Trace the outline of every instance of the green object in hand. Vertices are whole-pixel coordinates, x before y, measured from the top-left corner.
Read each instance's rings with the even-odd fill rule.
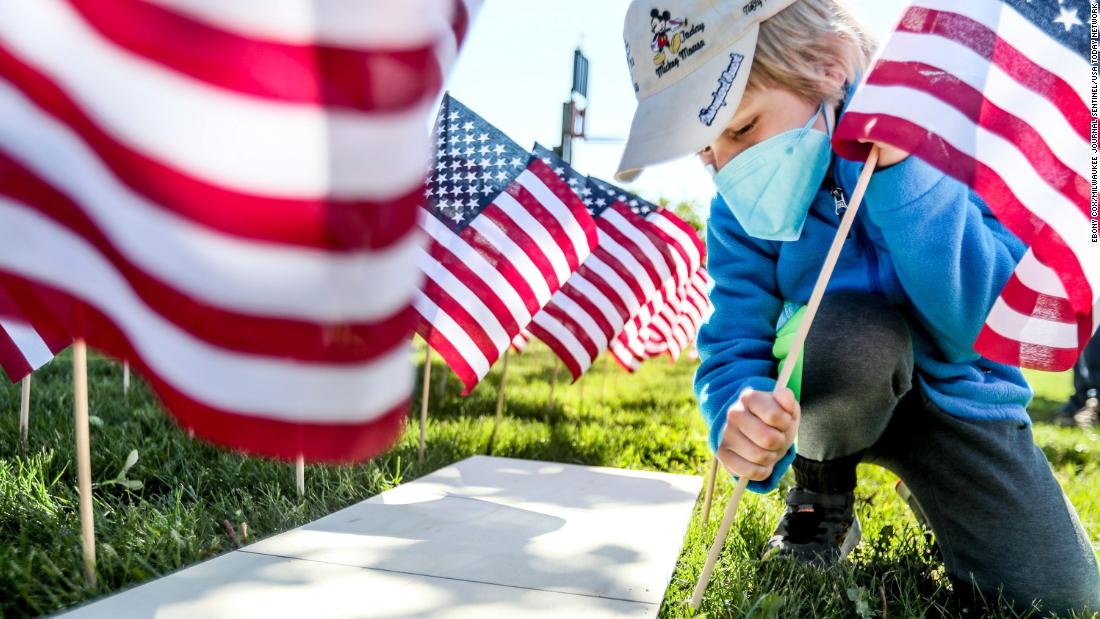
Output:
[[[782,364],[790,353],[797,332],[806,314],[806,307],[802,306],[778,329],[772,351],[773,356]],[[788,386],[793,392],[796,398],[800,400],[804,355],[799,353],[794,369],[788,382]]]

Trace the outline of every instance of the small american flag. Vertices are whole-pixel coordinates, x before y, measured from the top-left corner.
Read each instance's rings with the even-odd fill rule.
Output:
[[[680,293],[680,285],[674,281],[667,284],[660,294],[654,296],[624,328],[611,343],[610,350],[614,358],[625,370],[632,372],[640,368],[641,363],[653,357],[670,352],[667,342],[675,340],[670,325],[666,319],[668,306],[675,305]]]
[[[624,193],[609,184],[577,174],[569,166],[543,147],[536,145],[535,153],[578,192],[598,226],[598,243],[592,254],[532,321],[531,331],[560,357],[575,380],[583,374],[634,314],[675,275],[676,259],[668,237],[645,218],[660,207]]]
[[[407,347],[414,320],[411,304],[419,280],[415,257],[422,240],[415,227],[431,150],[426,126],[461,32],[468,20],[468,5],[454,0],[247,3],[192,0],[37,0],[4,3],[0,23],[0,286],[10,291],[21,312],[14,316],[36,326],[45,315],[60,322],[65,332],[130,363],[141,372],[179,423],[209,441],[268,456],[329,461],[359,461],[389,447],[401,429],[413,383]]]
[[[710,283],[709,275],[703,267],[692,275],[688,283],[680,288],[677,294],[652,321],[645,344],[646,354],[651,357],[664,353],[668,354],[672,361],[676,361],[684,351],[688,349],[697,336],[699,328],[713,310],[706,291]]]
[[[666,208],[659,208],[612,184],[589,176],[589,182],[595,191],[626,205],[635,213],[644,216],[645,220],[654,227],[672,250],[671,254],[675,268],[676,284],[681,285],[689,279],[692,273],[700,268],[705,258],[705,245],[693,228],[671,210]]]
[[[655,314],[663,307],[666,294],[662,293],[649,300],[616,336],[609,345],[609,352],[615,360],[622,368],[629,372],[637,371],[643,362],[649,358],[646,349],[646,344],[643,335],[648,339],[649,333],[649,326]]]
[[[1090,208],[1089,24],[1090,5],[1083,0],[1033,1],[1029,0],[916,0],[906,12],[852,101],[833,139],[837,152],[850,159],[863,160],[869,147],[857,140],[881,141],[904,149],[973,187],[999,219],[1030,248],[989,312],[974,349],[998,362],[1052,371],[1071,368],[1100,321],[1100,247],[1096,234],[1097,216]]]
[[[689,326],[687,330],[689,342],[694,343],[700,328],[704,322],[709,319],[714,310],[708,293],[713,284],[708,272],[705,268],[701,268],[693,275],[691,284],[686,291],[686,304],[692,306],[685,314]]]
[[[672,256],[675,267],[674,277],[663,285],[616,335],[610,346],[611,353],[619,364],[629,371],[635,371],[643,360],[668,351],[675,359],[679,354],[679,348],[667,348],[667,342],[687,341],[687,333],[679,329],[680,299],[695,273],[701,269],[705,259],[705,245],[693,228],[669,209],[652,210],[645,219],[660,232],[673,250]],[[595,184],[610,194],[617,195],[628,204],[635,198],[615,186],[597,179],[592,179]]]
[[[694,342],[700,326],[714,309],[706,293],[711,281],[705,268],[700,267],[692,276],[686,285],[668,285],[662,294],[651,300],[633,320],[629,322],[612,342],[610,349],[615,360],[626,370],[632,372],[638,370],[642,361],[667,353],[674,362]]]
[[[443,358],[464,384],[467,395],[487,373],[495,361],[589,255],[597,242],[596,224],[577,195],[544,161],[530,154],[475,113],[448,95],[441,105],[436,130],[437,151],[427,190],[428,200],[420,222],[430,238],[430,247],[419,255],[419,265],[427,280],[413,303],[419,315],[418,332]]]
[[[31,324],[14,319],[0,319],[0,367],[14,384],[47,363],[70,343],[67,339],[53,338],[40,334]]]
[[[57,323],[44,316],[41,307],[20,307],[10,292],[4,287],[0,285],[0,368],[14,384],[47,363],[70,343],[71,339]],[[28,308],[36,315],[37,324],[33,324],[23,316],[28,315]],[[25,290],[26,286],[16,286]]]

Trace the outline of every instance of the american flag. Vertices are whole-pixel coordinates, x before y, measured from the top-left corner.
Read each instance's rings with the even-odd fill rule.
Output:
[[[634,319],[630,321],[612,342],[610,348],[611,353],[620,366],[631,372],[636,371],[642,362],[653,357],[667,353],[674,362],[694,342],[700,326],[713,310],[707,293],[711,280],[705,268],[700,267],[692,276],[687,284],[680,286],[672,284],[647,304]]]
[[[651,358],[666,354],[673,360],[678,358],[683,346],[687,344],[688,334],[683,328],[680,321],[684,291],[682,287],[673,293],[663,306],[661,311],[655,314],[648,325],[644,326],[638,336],[642,341],[646,357]]]
[[[681,284],[689,279],[692,273],[700,268],[705,258],[705,245],[693,228],[670,209],[659,208],[612,184],[597,178],[589,177],[589,183],[595,192],[626,205],[635,213],[641,215],[651,224],[674,251],[670,253],[676,268],[674,275]]]
[[[688,283],[681,287],[678,293],[654,320],[645,343],[647,355],[651,357],[666,352],[675,362],[680,356],[695,340],[700,326],[713,310],[707,294],[710,281],[709,275],[704,268],[700,268],[692,276]]]
[[[675,267],[674,278],[678,287],[689,281],[693,274],[701,268],[705,261],[705,245],[694,228],[668,208],[647,209],[643,206],[643,210],[637,212],[645,214],[645,220],[655,228],[672,250],[671,254]],[[590,182],[608,195],[614,195],[620,201],[634,209],[640,208],[635,202],[645,202],[616,186],[601,180],[590,177]]]
[[[660,294],[654,296],[624,328],[611,343],[610,350],[617,362],[625,369],[630,372],[636,371],[645,360],[669,352],[668,341],[675,341],[670,325],[667,319],[669,306],[674,307],[680,294],[681,285],[677,282],[668,282]],[[672,315],[677,312],[673,308]]]
[[[534,318],[530,327],[532,334],[548,345],[562,360],[575,380],[581,376],[634,314],[673,277],[676,268],[675,251],[664,234],[645,219],[660,207],[626,194],[606,183],[580,175],[544,147],[536,145],[535,153],[579,194],[598,226],[598,243],[592,254]]]
[[[439,58],[452,57],[466,5],[447,0],[246,3],[191,0],[39,0],[4,2],[0,24],[0,277],[29,323],[41,318],[28,307],[40,302],[68,333],[130,363],[143,374],[179,423],[207,440],[258,454],[326,461],[357,461],[389,447],[400,431],[412,385],[408,344],[414,320],[410,305],[418,284],[416,220],[431,148],[426,128],[446,70]]]
[[[56,322],[51,321],[49,316],[36,316],[38,324],[32,324],[22,317],[26,311],[19,306],[10,292],[4,287],[0,285],[0,366],[11,382],[16,383],[48,362],[72,341]],[[43,308],[32,308],[39,311]]]
[[[50,361],[69,344],[69,339],[50,337],[39,332],[30,324],[17,319],[0,318],[0,367],[11,382],[16,383]]]
[[[673,277],[662,285],[618,332],[609,347],[616,360],[628,371],[634,371],[643,360],[652,356],[647,350],[646,342],[652,339],[656,342],[686,340],[687,334],[673,329],[679,324],[680,300],[694,273],[701,269],[705,256],[705,246],[694,229],[686,222],[670,210],[662,209],[648,210],[645,218],[658,232],[672,250],[670,254],[674,265]],[[590,182],[597,190],[635,209],[639,200],[616,186],[598,179],[590,178]],[[676,357],[679,353],[678,349],[667,350]],[[647,346],[652,351],[657,347],[657,343]]]
[[[436,156],[427,187],[428,200],[420,222],[430,238],[429,248],[419,253],[418,262],[427,280],[413,303],[419,316],[417,331],[437,351],[465,385],[464,395],[471,391],[520,332],[589,255],[597,241],[596,225],[579,198],[545,162],[527,152],[475,113],[448,95],[441,105],[436,130]]]
[[[978,352],[995,361],[1045,370],[1062,370],[1071,367],[1100,321],[1100,247],[1096,234],[1097,217],[1090,207],[1090,119],[1089,4],[1083,0],[1035,1],[1027,0],[953,2],[948,0],[916,0],[908,9],[855,96],[837,130],[834,143],[840,155],[861,160],[869,148],[855,140],[877,140],[906,150],[973,187],[1004,224],[1030,247],[996,301],[974,346]]]
[[[714,309],[709,297],[709,291],[713,284],[708,271],[702,267],[692,276],[691,285],[687,288],[685,301],[690,307],[684,314],[689,326],[687,330],[689,343],[694,343],[699,329],[705,321],[709,319]]]
[[[664,304],[666,294],[657,295],[644,306],[637,313],[612,340],[609,346],[609,352],[614,360],[625,370],[629,372],[637,371],[648,356],[643,335],[648,339],[649,331],[649,326],[654,316]]]

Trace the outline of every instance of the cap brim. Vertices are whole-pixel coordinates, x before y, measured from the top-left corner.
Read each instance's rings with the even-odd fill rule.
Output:
[[[734,43],[678,82],[641,101],[635,113],[624,152],[615,177],[620,182],[630,182],[637,178],[646,167],[694,154],[712,142],[722,131],[734,116],[746,88],[758,37],[759,25],[754,23]],[[730,67],[732,54],[740,54],[742,58],[735,78],[724,99],[719,99],[720,76]],[[715,105],[721,105],[706,124],[701,118],[704,111]]]

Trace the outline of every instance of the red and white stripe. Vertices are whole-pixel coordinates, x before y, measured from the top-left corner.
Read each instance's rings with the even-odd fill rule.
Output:
[[[640,313],[648,323],[653,312],[651,300],[663,297],[667,288],[685,280],[688,274],[701,263],[705,250],[701,241],[689,225],[673,213],[663,210],[654,211],[643,220],[619,201],[602,212],[598,223],[601,230],[600,244],[590,259],[543,312],[534,319],[532,331],[562,359],[575,380],[590,367],[600,352],[613,347],[616,335],[630,327]]]
[[[514,351],[519,354],[523,353],[534,337],[527,328],[522,328],[518,334],[512,339],[511,346]]]
[[[412,384],[407,344],[414,320],[410,305],[419,281],[416,218],[430,153],[428,118],[442,83],[439,46],[453,35],[454,0],[296,2],[275,0],[258,5],[197,0],[40,0],[6,3],[0,23],[0,283],[34,296],[68,332],[136,366],[181,424],[209,441],[268,456],[330,461],[357,461],[387,448],[398,435]]]
[[[868,147],[857,140],[873,140],[899,146],[974,187],[998,218],[1031,248],[993,308],[975,347],[981,354],[1001,362],[1050,370],[1069,368],[1095,329],[1100,299],[1100,244],[1092,243],[1089,206],[1090,114],[1088,108],[1087,61],[1062,46],[1008,5],[991,0],[961,3],[944,0],[919,0],[908,9],[852,101],[835,135],[836,150],[848,158],[862,159]]]
[[[31,324],[15,319],[0,318],[0,368],[4,371],[11,382],[16,383],[51,360],[69,344],[66,340],[59,338],[52,338],[39,333]]]
[[[534,318],[530,327],[533,334],[549,346],[562,360],[576,381],[589,367],[600,353],[607,348],[611,340],[650,298],[658,294],[666,282],[673,278],[677,266],[672,245],[676,241],[618,200],[602,211],[597,219],[598,243],[592,254],[551,300]]]
[[[648,326],[652,319],[655,312],[659,312],[664,303],[665,295],[661,294],[650,300],[624,327],[622,331],[613,338],[609,346],[609,352],[620,366],[629,372],[633,372],[640,368],[641,363],[648,358],[643,337],[643,325],[645,325],[645,334],[648,340]]]
[[[974,347],[992,358],[1024,367],[1054,371],[1064,370],[1074,365],[1091,336],[1100,326],[1100,304],[1093,307],[1091,312],[1079,313],[1074,311],[1065,289],[1056,272],[1043,264],[1030,249],[1019,264],[991,310]]]
[[[677,360],[682,352],[689,346],[702,319],[703,306],[699,304],[693,282],[689,282],[680,286],[664,305],[662,309],[641,331],[640,335],[647,358],[667,353],[672,361]]]
[[[668,320],[666,310],[671,302],[678,297],[679,286],[674,282],[669,282],[661,293],[650,300],[637,316],[628,323],[612,342],[609,350],[618,363],[626,370],[630,372],[636,371],[644,360],[669,352],[667,342],[674,340]]]
[[[659,294],[653,296],[620,331],[611,342],[609,349],[616,361],[627,371],[636,371],[642,362],[651,357],[668,351],[658,343],[676,340],[669,318],[679,313],[675,308],[683,288],[702,267],[705,256],[705,246],[693,228],[672,212],[662,210],[650,214],[648,220],[676,241],[672,246],[678,250],[672,254],[676,265],[675,278],[666,282]],[[684,333],[679,339],[684,340],[688,334]],[[673,309],[665,310],[671,304]]]
[[[678,360],[681,354],[691,346],[697,335],[700,327],[714,309],[707,296],[707,290],[710,284],[709,274],[702,267],[692,275],[691,280],[679,289],[679,294],[674,303],[669,303],[662,314],[668,326],[666,329],[654,329],[650,331],[649,339],[646,343],[646,350],[650,357],[667,351],[672,361]]]
[[[527,168],[468,225],[457,234],[425,210],[420,222],[430,238],[430,247],[418,254],[418,263],[426,279],[423,289],[415,295],[414,306],[419,316],[417,330],[463,382],[468,395],[512,341],[591,253],[597,242],[596,224],[578,197],[542,160],[532,157]]]
[[[36,298],[28,299],[24,305],[20,305],[5,287],[0,286],[0,367],[14,384],[48,362],[69,344],[71,339]],[[36,319],[34,324],[26,317],[34,315]]]
[[[672,212],[663,210],[650,215],[650,219],[658,227],[679,241],[673,246],[678,250],[674,255],[677,264],[676,275],[672,281],[667,283],[660,296],[652,299],[646,310],[639,314],[644,319],[627,325],[619,335],[620,345],[615,346],[613,352],[620,364],[629,371],[635,370],[645,359],[668,352],[675,360],[691,338],[680,322],[679,315],[683,310],[681,298],[685,293],[685,287],[689,286],[695,273],[701,269],[705,259],[705,246],[693,228]],[[628,351],[633,359],[625,355]]]
[[[630,372],[636,371],[644,360],[667,353],[674,362],[694,342],[700,326],[713,310],[707,292],[711,280],[705,268],[699,267],[685,285],[669,284],[661,295],[651,300],[635,318],[629,322],[612,342],[610,348],[612,355],[623,368]]]
[[[681,348],[686,342],[687,334],[679,323],[679,318],[681,310],[681,299],[683,287],[681,286],[669,296],[661,311],[654,315],[652,320],[640,330],[639,336],[643,344],[646,357],[651,358],[666,354],[672,359],[678,358]]]

